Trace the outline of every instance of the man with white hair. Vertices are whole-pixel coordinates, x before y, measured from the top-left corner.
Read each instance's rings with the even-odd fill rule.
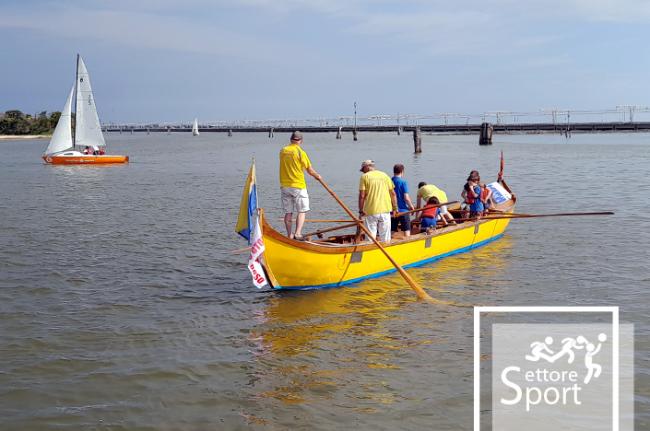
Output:
[[[397,200],[393,182],[389,176],[383,172],[376,170],[374,161],[370,160],[366,160],[362,162],[360,171],[364,174],[360,177],[358,202],[360,216],[364,217],[364,223],[373,236],[379,241],[389,243],[391,238],[391,210],[397,212]]]

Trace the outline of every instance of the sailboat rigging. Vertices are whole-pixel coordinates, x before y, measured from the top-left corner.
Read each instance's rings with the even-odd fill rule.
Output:
[[[78,53],[77,58],[76,78],[49,144],[42,157],[46,163],[55,164],[91,164],[124,163],[128,162],[128,156],[122,155],[109,155],[105,154],[106,145],[101,128],[88,72],[82,57]],[[74,135],[72,124],[72,101],[74,97],[75,114]]]

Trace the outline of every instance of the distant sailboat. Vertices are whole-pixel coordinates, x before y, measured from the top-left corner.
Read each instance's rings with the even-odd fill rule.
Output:
[[[192,132],[193,136],[198,136],[200,135],[198,127],[198,121],[195,117],[192,129]]]
[[[104,155],[106,146],[99,121],[91,86],[89,75],[81,56],[77,55],[77,62],[76,81],[71,90],[52,137],[42,157],[46,163],[57,164],[91,164],[124,163],[129,161],[128,156],[120,155]],[[74,136],[72,132],[72,103],[73,97],[75,102],[75,119]]]

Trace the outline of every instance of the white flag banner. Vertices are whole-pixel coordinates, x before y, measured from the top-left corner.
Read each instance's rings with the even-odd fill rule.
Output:
[[[251,273],[253,281],[256,287],[260,289],[268,284],[261,265],[258,261],[252,260],[248,263],[248,268]]]
[[[492,192],[492,198],[496,204],[502,203],[512,199],[512,195],[498,182],[494,182],[486,185]]]
[[[251,234],[251,253],[249,258],[248,267],[253,279],[253,282],[257,288],[261,288],[267,285],[268,283],[262,267],[259,261],[259,257],[261,256],[265,249],[264,243],[262,237],[258,219],[256,217]]]

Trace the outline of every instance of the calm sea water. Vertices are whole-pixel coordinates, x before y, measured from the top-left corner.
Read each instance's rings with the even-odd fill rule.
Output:
[[[245,134],[226,135],[205,133],[195,138],[187,134],[107,135],[110,151],[130,154],[132,162],[125,166],[93,167],[46,166],[39,160],[46,141],[0,141],[0,429],[40,430],[49,429],[199,430],[214,429],[406,429],[469,430],[472,424],[472,305],[620,305],[622,320],[636,324],[636,429],[650,429],[649,255],[650,229],[650,135],[575,135],[569,140],[556,136],[497,136],[492,147],[478,147],[476,136],[424,136],[424,153],[413,156],[410,135],[362,134],[356,144],[348,134],[339,142],[330,134],[306,135],[305,147],[316,168],[347,203],[355,208],[360,161],[371,157],[386,172],[397,162],[403,163],[412,190],[420,180],[434,182],[455,198],[469,170],[478,168],[485,180],[496,177],[500,149],[506,153],[506,178],[519,197],[518,212],[617,211],[612,217],[542,219],[513,221],[505,237],[478,250],[408,271],[430,294],[468,307],[434,306],[419,302],[396,274],[340,289],[283,293],[255,290],[245,266],[246,256],[229,252],[246,245],[233,232],[242,187],[252,156],[257,160],[260,202],[274,220],[280,216],[276,155],[288,137]],[[319,185],[309,182],[314,218],[343,217],[343,213]]]

